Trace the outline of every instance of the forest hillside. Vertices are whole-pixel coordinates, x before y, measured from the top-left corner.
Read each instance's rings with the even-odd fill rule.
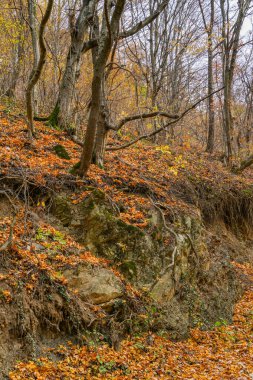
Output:
[[[0,357],[3,377],[19,359],[23,360],[10,374],[10,379],[73,379],[178,378],[248,379],[253,372],[252,363],[252,210],[253,194],[251,169],[245,170],[243,175],[231,174],[215,155],[211,156],[188,146],[172,147],[139,143],[130,149],[108,154],[103,170],[93,165],[87,178],[81,179],[70,173],[79,156],[81,148],[65,134],[36,122],[36,129],[39,136],[31,145],[27,141],[24,117],[3,107],[1,111],[1,306],[1,344]]]
[[[252,57],[253,53],[252,0],[2,0],[0,6],[0,380],[172,379],[253,380],[253,74]]]

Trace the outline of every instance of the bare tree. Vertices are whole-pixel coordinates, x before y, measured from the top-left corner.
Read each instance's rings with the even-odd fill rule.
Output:
[[[14,5],[14,16],[18,21],[19,26],[18,30],[17,43],[14,45],[13,50],[12,65],[12,69],[10,81],[8,88],[5,94],[7,96],[11,98],[15,96],[14,95],[18,80],[21,69],[22,60],[24,53],[24,41],[23,37],[24,29],[24,17],[23,12],[24,12],[22,0],[19,0],[18,6],[16,8]]]
[[[191,103],[191,99],[192,90],[188,91],[189,86],[196,62],[202,53],[190,56],[189,51],[200,37],[199,33],[198,12],[199,11],[195,1],[184,2],[180,0],[175,0],[169,2],[159,16],[143,31],[127,41],[125,49],[129,61],[134,63],[139,69],[140,73],[139,77],[140,87],[145,90],[140,96],[143,100],[145,110],[154,111],[158,110],[162,111],[166,110],[173,114],[179,113],[179,111],[187,106],[187,102]],[[155,135],[154,140],[158,141],[158,136],[165,142],[174,135],[174,128],[172,127],[167,134],[166,130],[161,135]],[[154,118],[152,124],[153,129],[159,128],[162,119],[158,119]],[[147,5],[151,13],[157,2],[149,0]],[[140,10],[145,14],[147,11],[141,1]]]
[[[207,43],[208,65],[208,95],[212,94],[214,86],[213,73],[213,57],[214,53],[213,38],[214,27],[215,11],[215,5],[214,0],[210,0],[210,13],[209,20],[207,20],[205,14],[202,2],[202,0],[199,0],[199,4],[207,37]],[[212,153],[214,149],[215,120],[214,101],[214,97],[209,95],[208,102],[208,134],[206,151]]]
[[[38,66],[40,54],[39,47],[38,24],[37,17],[37,0],[28,0],[28,5],[29,25],[31,33],[32,42],[33,60],[33,67],[34,69]],[[36,84],[33,89],[32,98],[33,96],[34,112],[36,114],[38,114],[38,90]]]
[[[77,169],[77,173],[82,176],[86,175],[93,157],[94,155],[98,157],[101,163],[105,149],[106,139],[107,132],[104,124],[102,121],[98,126],[99,115],[103,117],[100,121],[105,120],[105,118],[101,112],[101,103],[103,91],[103,84],[106,64],[110,55],[114,43],[118,40],[130,37],[138,32],[157,18],[169,1],[165,0],[159,4],[154,12],[125,31],[119,33],[119,26],[126,0],[118,0],[117,2],[105,0],[102,21],[101,30],[99,38],[95,38],[84,45],[83,49],[86,50],[97,46],[97,54],[94,61],[91,102],[88,123],[79,168]],[[96,138],[101,140],[96,143]],[[96,147],[96,151],[94,154],[94,147]]]
[[[236,19],[233,26],[231,22],[230,8],[231,2],[228,0],[220,0],[220,5],[222,20],[222,54],[223,76],[224,91],[223,104],[223,122],[227,159],[229,163],[233,153],[232,141],[233,137],[233,119],[231,110],[232,102],[232,90],[236,61],[239,48],[240,36],[243,23],[248,12],[251,0],[242,0],[238,1],[238,6]]]
[[[99,115],[101,103],[101,97],[103,77],[106,64],[114,41],[118,32],[119,24],[125,5],[125,0],[118,0],[115,5],[112,15],[110,17],[111,10],[113,3],[109,2],[105,0],[104,5],[102,30],[98,42],[98,52],[94,64],[92,87],[92,97],[90,111],[84,145],[82,155],[81,154],[80,167],[77,173],[82,176],[86,174],[89,168],[92,158],[93,150],[95,143],[95,139],[97,128],[98,115]]]
[[[247,52],[245,56],[245,60],[240,68],[239,74],[241,86],[242,86],[242,90],[241,90],[243,94],[242,101],[245,105],[245,109],[244,116],[241,122],[241,129],[242,129],[246,144],[246,148],[247,154],[250,154],[250,144],[252,135],[253,119],[253,67],[252,63],[253,51],[253,44],[247,49]]]
[[[38,81],[40,77],[44,64],[45,64],[46,54],[47,51],[44,39],[44,33],[46,25],[50,17],[54,1],[55,0],[48,0],[48,1],[45,13],[41,21],[39,31],[39,44],[40,54],[38,62],[36,62],[36,57],[34,61],[34,66],[31,72],[28,83],[26,91],[26,102],[27,110],[28,132],[29,138],[33,137],[35,133],[33,120],[34,114],[33,93],[34,87]],[[34,0],[28,0],[28,6],[31,6],[30,2]]]

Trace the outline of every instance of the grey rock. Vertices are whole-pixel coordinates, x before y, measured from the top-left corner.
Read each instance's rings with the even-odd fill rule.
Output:
[[[78,268],[78,271],[68,270],[64,272],[64,277],[66,277],[68,281],[70,288],[77,290],[80,298],[84,301],[97,305],[105,304],[111,301],[123,297],[123,287],[121,282],[119,278],[111,271],[105,268],[98,267],[92,268],[87,267],[89,266],[82,266]]]

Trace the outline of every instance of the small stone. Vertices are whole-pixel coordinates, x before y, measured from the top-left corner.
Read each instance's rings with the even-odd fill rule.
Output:
[[[33,243],[32,246],[33,247],[35,251],[41,251],[47,249],[42,245],[37,243]]]

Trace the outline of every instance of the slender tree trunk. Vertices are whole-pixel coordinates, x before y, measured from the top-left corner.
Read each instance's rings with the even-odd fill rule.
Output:
[[[250,143],[252,131],[252,120],[253,122],[252,113],[252,101],[251,99],[247,112],[246,123],[246,128],[245,137],[248,153],[249,155],[250,147]]]
[[[91,104],[90,111],[86,133],[80,163],[80,167],[78,171],[81,176],[86,174],[89,168],[92,158],[96,134],[98,118],[99,118],[100,108],[101,90],[102,78],[105,65],[101,65],[99,69],[96,68],[93,79],[92,84],[92,100]]]
[[[233,153],[232,148],[232,142],[233,126],[233,122],[231,110],[231,103],[232,99],[231,90],[231,85],[230,74],[228,69],[227,68],[225,72],[224,85],[224,103],[223,107],[224,127],[224,131],[226,142],[226,147],[227,153],[226,151],[228,162],[230,162]]]
[[[12,64],[13,69],[10,80],[9,86],[5,94],[7,96],[11,98],[15,96],[15,91],[19,77],[20,72],[21,68],[22,59],[24,54],[24,43],[23,38],[24,26],[23,9],[23,5],[22,0],[19,0],[19,9],[17,9],[17,16],[19,25],[19,29],[18,42],[14,49],[13,56],[13,66]]]
[[[157,110],[157,104],[156,97],[156,93],[152,93],[151,98],[151,103],[152,111]],[[152,139],[153,143],[157,144],[159,140],[159,136],[158,135],[154,135]],[[154,119],[153,122],[153,127],[154,131],[156,131],[158,127],[157,123],[158,124],[156,119]],[[160,138],[164,141],[165,137],[166,136],[160,136]],[[167,133],[165,132],[164,132],[165,134]]]
[[[210,96],[208,100],[208,134],[206,151],[210,153],[214,152],[214,147],[215,127],[215,121],[214,100],[214,96]],[[208,91],[210,95],[213,91],[213,74],[212,63],[212,59],[210,65],[208,72],[209,70]]]
[[[40,77],[43,67],[45,63],[46,55],[46,47],[44,39],[44,34],[45,28],[51,14],[52,9],[54,0],[48,0],[47,7],[44,15],[41,21],[39,32],[39,40],[40,56],[38,64],[33,69],[30,75],[26,92],[26,102],[27,112],[28,130],[28,134],[29,138],[33,137],[35,132],[34,127],[33,120],[34,114],[33,93],[34,87],[38,81]]]
[[[13,63],[13,71],[12,73],[9,87],[5,94],[7,97],[12,98],[14,97],[15,93],[16,86],[18,81],[21,68],[21,60],[23,56],[24,51],[23,46],[23,42],[20,40],[19,40],[17,48],[14,54]]]
[[[151,63],[150,67],[151,71],[151,103],[152,111],[156,110],[157,104],[156,100],[157,96],[157,73],[156,56],[155,52],[157,49],[158,40],[157,39],[158,34],[157,31],[157,24],[151,23],[150,26],[149,32],[150,54],[150,59]],[[153,0],[149,0],[149,8],[150,14],[153,10],[154,6]],[[152,138],[153,143],[157,143],[159,136],[155,134]],[[155,118],[153,121],[153,126],[154,132],[157,128],[157,122]]]
[[[71,43],[67,57],[64,74],[61,82],[57,101],[54,109],[50,117],[50,121],[52,125],[58,125],[62,129],[68,129],[73,120],[72,114],[73,108],[73,100],[76,82],[78,78],[83,45],[85,34],[88,30],[89,22],[93,16],[95,6],[97,2],[96,0],[83,0],[80,12],[75,24],[72,28],[71,33]]]
[[[208,99],[208,134],[206,151],[210,153],[212,153],[214,149],[215,122],[214,100],[214,96],[212,95],[213,91],[213,40],[212,42],[213,36],[214,14],[214,0],[211,0],[211,8],[210,23],[208,27],[208,94],[210,95]]]
[[[36,0],[28,0],[28,5],[29,23],[31,34],[32,39],[33,61],[33,69],[35,70],[38,65],[40,56],[39,47],[37,21],[37,14],[36,10],[37,2]],[[36,85],[35,85],[32,92],[32,100],[34,107],[34,111],[35,115],[37,115],[39,111],[38,93],[38,89]]]
[[[101,95],[100,108],[99,115],[97,123],[97,129],[95,141],[92,158],[92,163],[93,163],[102,168],[104,165],[104,161],[105,151],[108,133],[109,131],[106,122],[109,116],[109,112],[106,101],[106,80],[108,77],[110,70],[111,65],[107,70],[107,73],[103,75],[101,87]],[[97,13],[94,18],[94,25],[93,29],[92,38],[99,39],[99,18]],[[95,67],[98,52],[98,48],[96,46],[92,51],[93,66]]]
[[[104,158],[107,139],[108,134],[109,130],[107,126],[107,120],[109,116],[109,111],[106,102],[105,92],[106,80],[104,75],[103,78],[101,86],[101,95],[100,108],[99,115],[97,123],[97,131],[96,136],[93,153],[92,162],[93,163],[102,168],[104,165]]]
[[[238,1],[238,12],[236,20],[232,29],[229,23],[229,0],[220,0],[220,5],[222,17],[222,34],[223,54],[222,58],[223,62],[223,75],[224,93],[223,116],[224,133],[225,137],[227,159],[228,163],[231,161],[233,150],[232,144],[233,138],[233,121],[231,109],[232,101],[232,90],[235,67],[239,46],[240,35],[242,27],[244,21],[250,6],[252,0],[242,0]]]

